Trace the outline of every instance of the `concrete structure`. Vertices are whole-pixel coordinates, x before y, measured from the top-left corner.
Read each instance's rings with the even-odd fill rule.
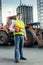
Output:
[[[20,5],[22,6],[18,6],[16,10],[18,14],[19,13],[22,13],[23,17],[23,21],[26,23],[31,22],[33,22],[33,7],[32,6]]]
[[[2,21],[2,11],[1,0],[0,1],[0,24]]]
[[[38,20],[39,22],[43,22],[43,0],[37,0],[37,4],[38,14]]]

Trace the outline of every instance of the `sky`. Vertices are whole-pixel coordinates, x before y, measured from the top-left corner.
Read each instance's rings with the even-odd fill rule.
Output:
[[[16,15],[16,9],[18,5],[19,7],[20,1],[21,0],[2,0],[2,19],[4,24],[6,24],[7,18],[7,17],[12,15]],[[37,22],[38,21],[37,12],[37,0],[32,1],[34,0],[22,0],[22,2],[20,3],[27,5],[32,5],[33,7],[33,22]]]

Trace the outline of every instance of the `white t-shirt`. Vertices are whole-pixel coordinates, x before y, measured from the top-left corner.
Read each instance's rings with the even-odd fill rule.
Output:
[[[9,28],[11,32],[14,32],[16,30],[12,28],[15,26],[14,20],[12,20],[12,23]]]

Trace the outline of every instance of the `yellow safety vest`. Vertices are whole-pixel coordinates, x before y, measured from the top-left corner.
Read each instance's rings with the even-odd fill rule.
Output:
[[[16,35],[19,34],[24,35],[25,30],[24,32],[24,30],[25,26],[23,22],[24,21],[15,20],[14,22],[16,26],[20,27],[21,31],[20,29],[20,32],[15,32],[12,34]]]

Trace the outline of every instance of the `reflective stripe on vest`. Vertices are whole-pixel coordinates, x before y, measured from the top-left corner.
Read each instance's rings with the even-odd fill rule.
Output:
[[[14,35],[19,34],[24,35],[24,25],[23,21],[15,20],[14,22],[16,26],[20,27],[20,32],[15,32],[13,33]]]

